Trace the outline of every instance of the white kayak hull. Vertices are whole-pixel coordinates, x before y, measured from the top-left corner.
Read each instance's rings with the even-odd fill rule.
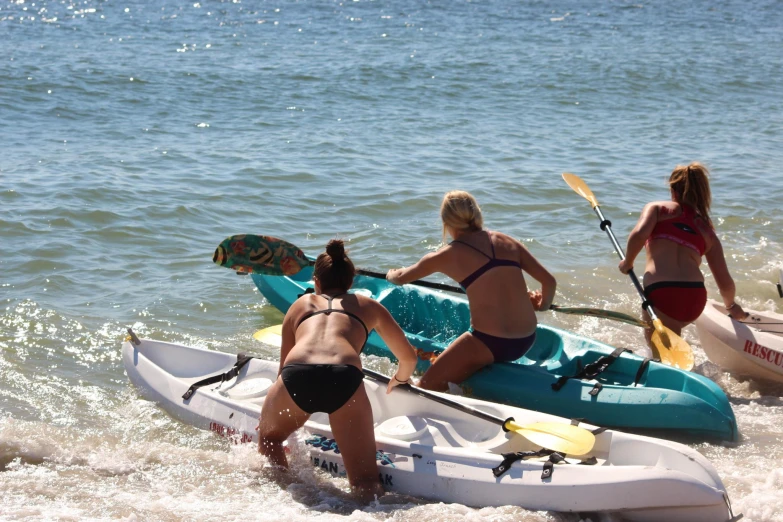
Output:
[[[458,503],[474,507],[516,505],[531,510],[620,513],[626,520],[645,521],[721,522],[731,520],[725,488],[711,463],[695,450],[677,443],[607,430],[597,435],[591,456],[597,458],[597,465],[580,465],[577,460],[555,465],[550,478],[541,479],[546,457],[516,462],[497,479],[491,471],[504,460],[501,454],[541,449],[520,436],[503,432],[500,427],[460,411],[399,389],[387,395],[385,386],[365,378],[364,384],[374,411],[378,456],[379,479],[387,490],[440,502]],[[235,355],[141,338],[140,344],[123,343],[123,360],[129,378],[145,397],[154,401],[174,417],[186,423],[231,437],[240,442],[253,442],[264,395],[277,376],[278,362],[251,359],[232,380],[200,388],[186,401],[182,397],[191,384],[205,377],[229,371],[237,360]],[[327,414],[315,413],[303,427],[312,464],[335,475],[345,475],[341,454],[334,451]],[[513,407],[444,394],[443,396],[505,419],[512,416],[521,426],[538,422],[570,422],[558,417]]]
[[[710,360],[722,368],[738,375],[780,383],[783,383],[783,315],[770,312],[762,312],[747,310],[751,315],[747,320],[740,322],[732,319],[723,305],[710,299],[703,313],[695,323],[702,347]]]

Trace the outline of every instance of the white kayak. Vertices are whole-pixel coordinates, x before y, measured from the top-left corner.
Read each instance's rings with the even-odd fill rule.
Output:
[[[747,310],[751,316],[743,321],[737,321],[732,319],[723,305],[710,299],[703,313],[695,322],[702,347],[710,360],[719,366],[734,373],[754,378],[783,383],[783,315],[772,312],[762,312]]]
[[[544,455],[514,462],[518,452],[535,452],[542,449],[516,433],[505,433],[500,426],[399,388],[386,395],[386,386],[365,378],[364,384],[374,412],[379,478],[387,490],[436,501],[477,507],[515,505],[528,509],[565,512],[610,512],[632,521],[724,522],[733,518],[725,488],[711,463],[695,450],[678,443],[614,431],[598,431],[591,453],[564,461]],[[252,442],[266,392],[277,377],[278,362],[252,358],[231,379],[200,387],[187,399],[182,399],[191,385],[208,377],[229,372],[239,360],[236,355],[147,339],[136,339],[123,343],[123,360],[129,379],[145,397],[156,402],[171,415],[184,422],[244,442]],[[315,413],[303,427],[312,464],[337,476],[345,474],[341,455],[336,449],[326,413]],[[570,424],[569,420],[537,412],[446,394],[438,395],[504,419],[513,417],[521,426],[543,421]],[[505,458],[509,468],[502,474],[498,468]],[[595,426],[579,425],[594,431]]]

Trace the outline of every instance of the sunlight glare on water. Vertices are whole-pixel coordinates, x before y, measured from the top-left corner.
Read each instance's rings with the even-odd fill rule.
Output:
[[[292,474],[272,471],[251,445],[237,445],[174,420],[129,385],[119,350],[128,326],[142,336],[234,353],[243,351],[277,360],[278,350],[253,342],[252,333],[283,319],[246,277],[238,277],[210,262],[220,240],[236,233],[268,234],[286,239],[315,256],[332,236],[345,238],[357,267],[381,271],[411,263],[441,244],[439,201],[446,190],[469,189],[481,203],[487,226],[517,237],[558,277],[558,304],[605,308],[638,316],[638,299],[588,204],[563,183],[561,173],[573,172],[588,182],[623,245],[645,202],[669,198],[666,179],[675,165],[700,160],[712,168],[713,215],[743,307],[781,312],[775,284],[783,264],[781,110],[783,10],[778,2],[758,0],[719,3],[493,2],[217,2],[0,0],[0,138],[4,146],[0,159],[0,291],[0,520],[374,520],[575,521],[579,515],[530,512],[515,506],[478,509],[393,495],[367,506],[352,501],[346,480],[329,477],[308,465],[301,439],[292,444]],[[736,378],[707,360],[693,326],[682,334],[695,349],[696,371],[714,380],[729,394],[743,437],[738,444],[692,444],[714,463],[728,489],[735,510],[751,522],[783,520],[783,388]],[[647,355],[637,328],[587,317],[544,313],[539,321]],[[705,264],[709,297],[720,297]],[[391,370],[387,362],[371,361],[379,371]]]

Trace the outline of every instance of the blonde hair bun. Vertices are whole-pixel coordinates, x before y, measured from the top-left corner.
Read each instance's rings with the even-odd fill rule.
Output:
[[[483,218],[481,210],[475,198],[469,193],[465,191],[456,190],[445,193],[441,206],[440,213],[444,228],[444,237],[447,225],[456,230],[464,230],[468,231],[481,230],[483,226]]]

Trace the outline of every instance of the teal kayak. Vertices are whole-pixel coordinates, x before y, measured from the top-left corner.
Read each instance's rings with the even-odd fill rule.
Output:
[[[601,342],[539,323],[535,344],[524,356],[514,362],[493,364],[477,372],[461,385],[466,394],[488,401],[511,405],[584,421],[601,426],[642,431],[665,430],[669,433],[702,439],[737,441],[738,433],[735,417],[725,393],[717,384],[703,376],[644,359],[628,351],[623,352]],[[411,285],[396,286],[380,278],[357,276],[351,291],[375,299],[386,307],[404,330],[409,341],[423,353],[430,352],[439,353],[471,326],[469,309],[466,297]],[[252,279],[270,303],[284,313],[301,294],[313,287],[311,266],[290,277],[252,274]],[[392,354],[378,334],[372,331],[363,353],[392,358]],[[423,371],[429,366],[429,358],[423,357],[417,369]]]

